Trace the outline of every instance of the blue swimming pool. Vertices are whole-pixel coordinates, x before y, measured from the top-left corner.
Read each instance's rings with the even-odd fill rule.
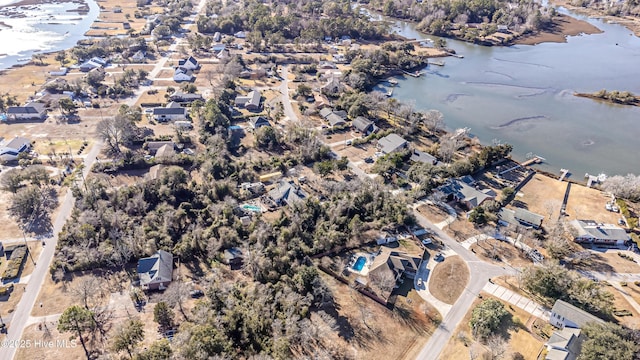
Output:
[[[361,271],[366,263],[366,258],[363,256],[359,256],[356,261],[352,267],[353,269],[357,271]]]
[[[245,204],[241,205],[241,207],[246,210],[256,212],[262,212],[261,208],[258,206],[253,205],[249,204]]]

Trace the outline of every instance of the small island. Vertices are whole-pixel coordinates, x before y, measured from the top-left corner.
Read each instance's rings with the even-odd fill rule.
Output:
[[[628,91],[616,91],[618,90],[608,91],[603,89],[599,91],[592,93],[574,93],[574,96],[583,97],[612,103],[626,105],[636,106],[640,106],[640,96],[635,95]]]

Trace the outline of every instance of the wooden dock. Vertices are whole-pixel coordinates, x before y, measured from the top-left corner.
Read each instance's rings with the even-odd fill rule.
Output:
[[[462,59],[465,57],[462,55],[450,53],[447,53],[448,56],[451,56],[457,58]]]
[[[587,186],[589,189],[594,183],[598,183],[598,177],[591,175],[586,174],[588,175],[588,179]]]
[[[418,78],[419,77],[423,74],[421,73],[423,72],[417,71],[414,73],[409,72],[402,70],[403,73],[410,76]]]
[[[561,175],[559,179],[557,180],[561,182],[565,179],[565,178],[569,172],[569,171],[570,170],[562,168],[564,169],[559,170],[561,171]]]
[[[521,164],[523,167],[528,166],[534,164],[538,164],[542,163],[545,159],[539,156],[536,155],[531,158],[527,160]]]
[[[441,66],[441,67],[445,65],[445,62],[443,61],[428,61],[428,65],[430,65]]]

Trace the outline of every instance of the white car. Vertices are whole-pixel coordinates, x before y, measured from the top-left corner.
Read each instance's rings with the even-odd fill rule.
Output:
[[[430,238],[426,238],[421,241],[423,245],[428,245],[433,243],[433,240]]]

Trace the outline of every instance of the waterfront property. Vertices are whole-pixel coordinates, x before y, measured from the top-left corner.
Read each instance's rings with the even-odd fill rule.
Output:
[[[519,208],[511,209],[503,208],[499,211],[498,216],[499,220],[504,223],[514,225],[519,225],[536,229],[540,228],[544,219],[544,216],[531,212],[525,209]]]
[[[599,223],[593,220],[574,220],[569,223],[576,232],[574,240],[579,243],[584,243],[588,244],[612,246],[621,246],[631,239],[625,230],[612,224],[607,224]]]
[[[461,179],[449,179],[445,185],[440,186],[437,190],[441,192],[446,196],[448,200],[454,200],[463,206],[470,210],[478,206],[488,200],[495,199],[496,193],[490,189],[486,189],[480,190],[473,186],[474,182],[472,182],[473,178],[469,177],[466,177]]]
[[[356,117],[352,122],[352,127],[357,131],[366,136],[370,134],[376,130],[376,127],[372,121],[364,117],[360,116]]]

